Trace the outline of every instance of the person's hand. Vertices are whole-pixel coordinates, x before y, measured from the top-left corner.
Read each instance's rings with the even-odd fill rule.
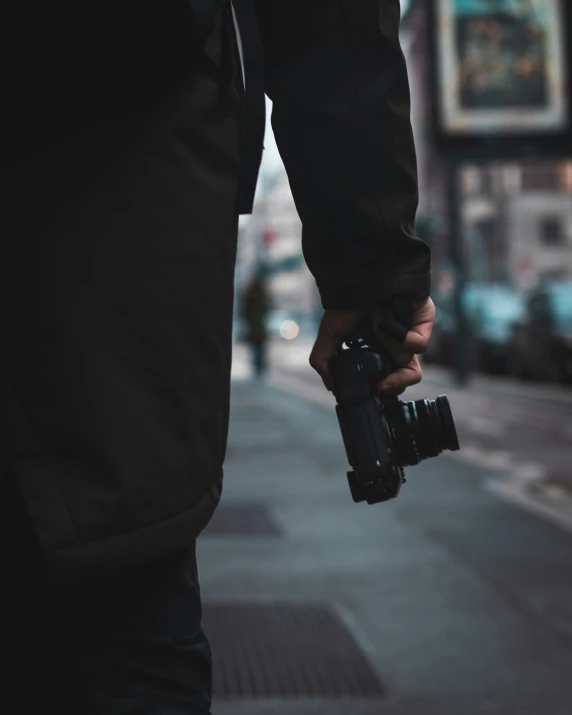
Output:
[[[435,317],[435,306],[431,298],[418,301],[411,301],[411,306],[413,311],[411,327],[403,343],[399,343],[377,329],[377,327],[384,313],[380,310],[372,310],[372,325],[378,343],[391,357],[398,366],[397,370],[386,377],[378,385],[378,390],[386,394],[398,395],[404,392],[406,388],[420,382],[422,378],[422,371],[418,356],[425,352],[432,333]]]
[[[435,307],[431,297],[421,301],[412,301],[413,316],[412,325],[403,344],[397,342],[378,330],[377,326],[383,315],[383,310],[371,310],[371,323],[377,342],[392,358],[399,368],[378,383],[378,390],[387,395],[397,395],[403,393],[407,387],[419,383],[422,378],[422,370],[417,356],[425,351],[431,336],[435,317]],[[329,362],[336,352],[344,337],[363,320],[363,312],[359,310],[326,310],[322,319],[314,346],[310,356],[310,364],[320,375],[327,389],[331,391],[333,387],[329,367]]]

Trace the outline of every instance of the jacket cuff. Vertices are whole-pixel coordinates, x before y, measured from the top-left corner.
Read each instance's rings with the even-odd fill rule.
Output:
[[[422,274],[399,276],[392,275],[363,281],[337,283],[320,283],[318,286],[323,308],[344,310],[357,309],[366,309],[376,306],[383,305],[396,296],[400,296],[413,300],[422,300],[430,296],[431,288],[431,272]]]

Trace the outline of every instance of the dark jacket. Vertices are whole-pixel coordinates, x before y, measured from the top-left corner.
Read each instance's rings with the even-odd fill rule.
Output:
[[[220,497],[227,425],[232,313],[232,286],[237,210],[250,208],[262,144],[264,90],[274,102],[273,125],[303,225],[304,251],[326,307],[349,308],[372,305],[396,294],[420,297],[429,293],[429,248],[412,234],[417,194],[406,69],[398,40],[399,0],[239,0],[234,0],[245,46],[247,123],[241,137],[233,115],[242,111],[238,92],[224,93],[236,80],[236,53],[214,50],[205,60],[202,48],[214,25],[217,0],[164,0],[156,3],[115,0],[110,24],[101,3],[87,0],[30,2],[3,9],[5,40],[0,47],[4,98],[2,124],[5,245],[0,268],[3,343],[0,360],[0,470],[17,476],[53,580],[61,582],[161,556],[191,541],[208,521]],[[195,181],[204,148],[220,144],[220,176]],[[227,104],[211,118],[194,90],[193,67],[204,81],[205,97],[221,90]]]
[[[399,40],[400,0],[234,0],[246,40],[247,100],[250,92],[250,123],[243,175],[243,209],[250,210],[259,158],[260,131],[264,90],[273,102],[273,128],[303,226],[303,247],[306,261],[317,282],[324,308],[360,308],[383,302],[396,295],[423,299],[430,293],[430,248],[414,234],[414,222],[418,202],[416,157],[410,118],[410,101],[407,69]],[[264,71],[257,47],[257,24],[263,46]],[[253,2],[256,16],[250,11]]]
[[[414,236],[414,223],[418,200],[415,150],[410,119],[410,100],[406,65],[398,37],[400,17],[400,0],[254,0],[264,46],[265,88],[273,103],[273,127],[303,226],[303,248],[307,263],[316,279],[324,308],[359,308],[381,303],[397,294],[418,299],[430,293],[430,247]]]

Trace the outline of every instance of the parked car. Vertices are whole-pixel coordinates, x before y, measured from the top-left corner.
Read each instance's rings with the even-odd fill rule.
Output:
[[[469,350],[473,369],[478,369],[488,372],[504,372],[507,366],[508,348],[512,332],[512,325],[524,314],[525,304],[523,296],[505,284],[491,283],[468,283],[464,292],[463,303],[468,325]],[[436,316],[433,334],[426,356],[427,360],[450,366],[454,364],[456,329],[453,292],[435,296]]]
[[[525,311],[525,301],[522,295],[509,289],[495,289],[484,293],[481,300],[472,308],[468,307],[468,315],[470,323],[476,364],[477,369],[491,373],[502,373],[507,372],[509,349],[513,326],[523,315]]]
[[[513,327],[509,348],[508,370],[510,374],[516,377],[529,377],[556,382],[568,382],[572,380],[572,281],[559,281],[541,286],[530,293],[527,299],[525,316]]]

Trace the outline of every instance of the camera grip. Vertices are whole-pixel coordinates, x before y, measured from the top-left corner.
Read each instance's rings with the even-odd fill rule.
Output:
[[[388,443],[389,436],[385,422],[382,417],[380,406],[375,397],[361,402],[336,406],[336,411],[349,464],[355,471],[358,481],[363,484],[379,481],[392,471],[392,466]]]

